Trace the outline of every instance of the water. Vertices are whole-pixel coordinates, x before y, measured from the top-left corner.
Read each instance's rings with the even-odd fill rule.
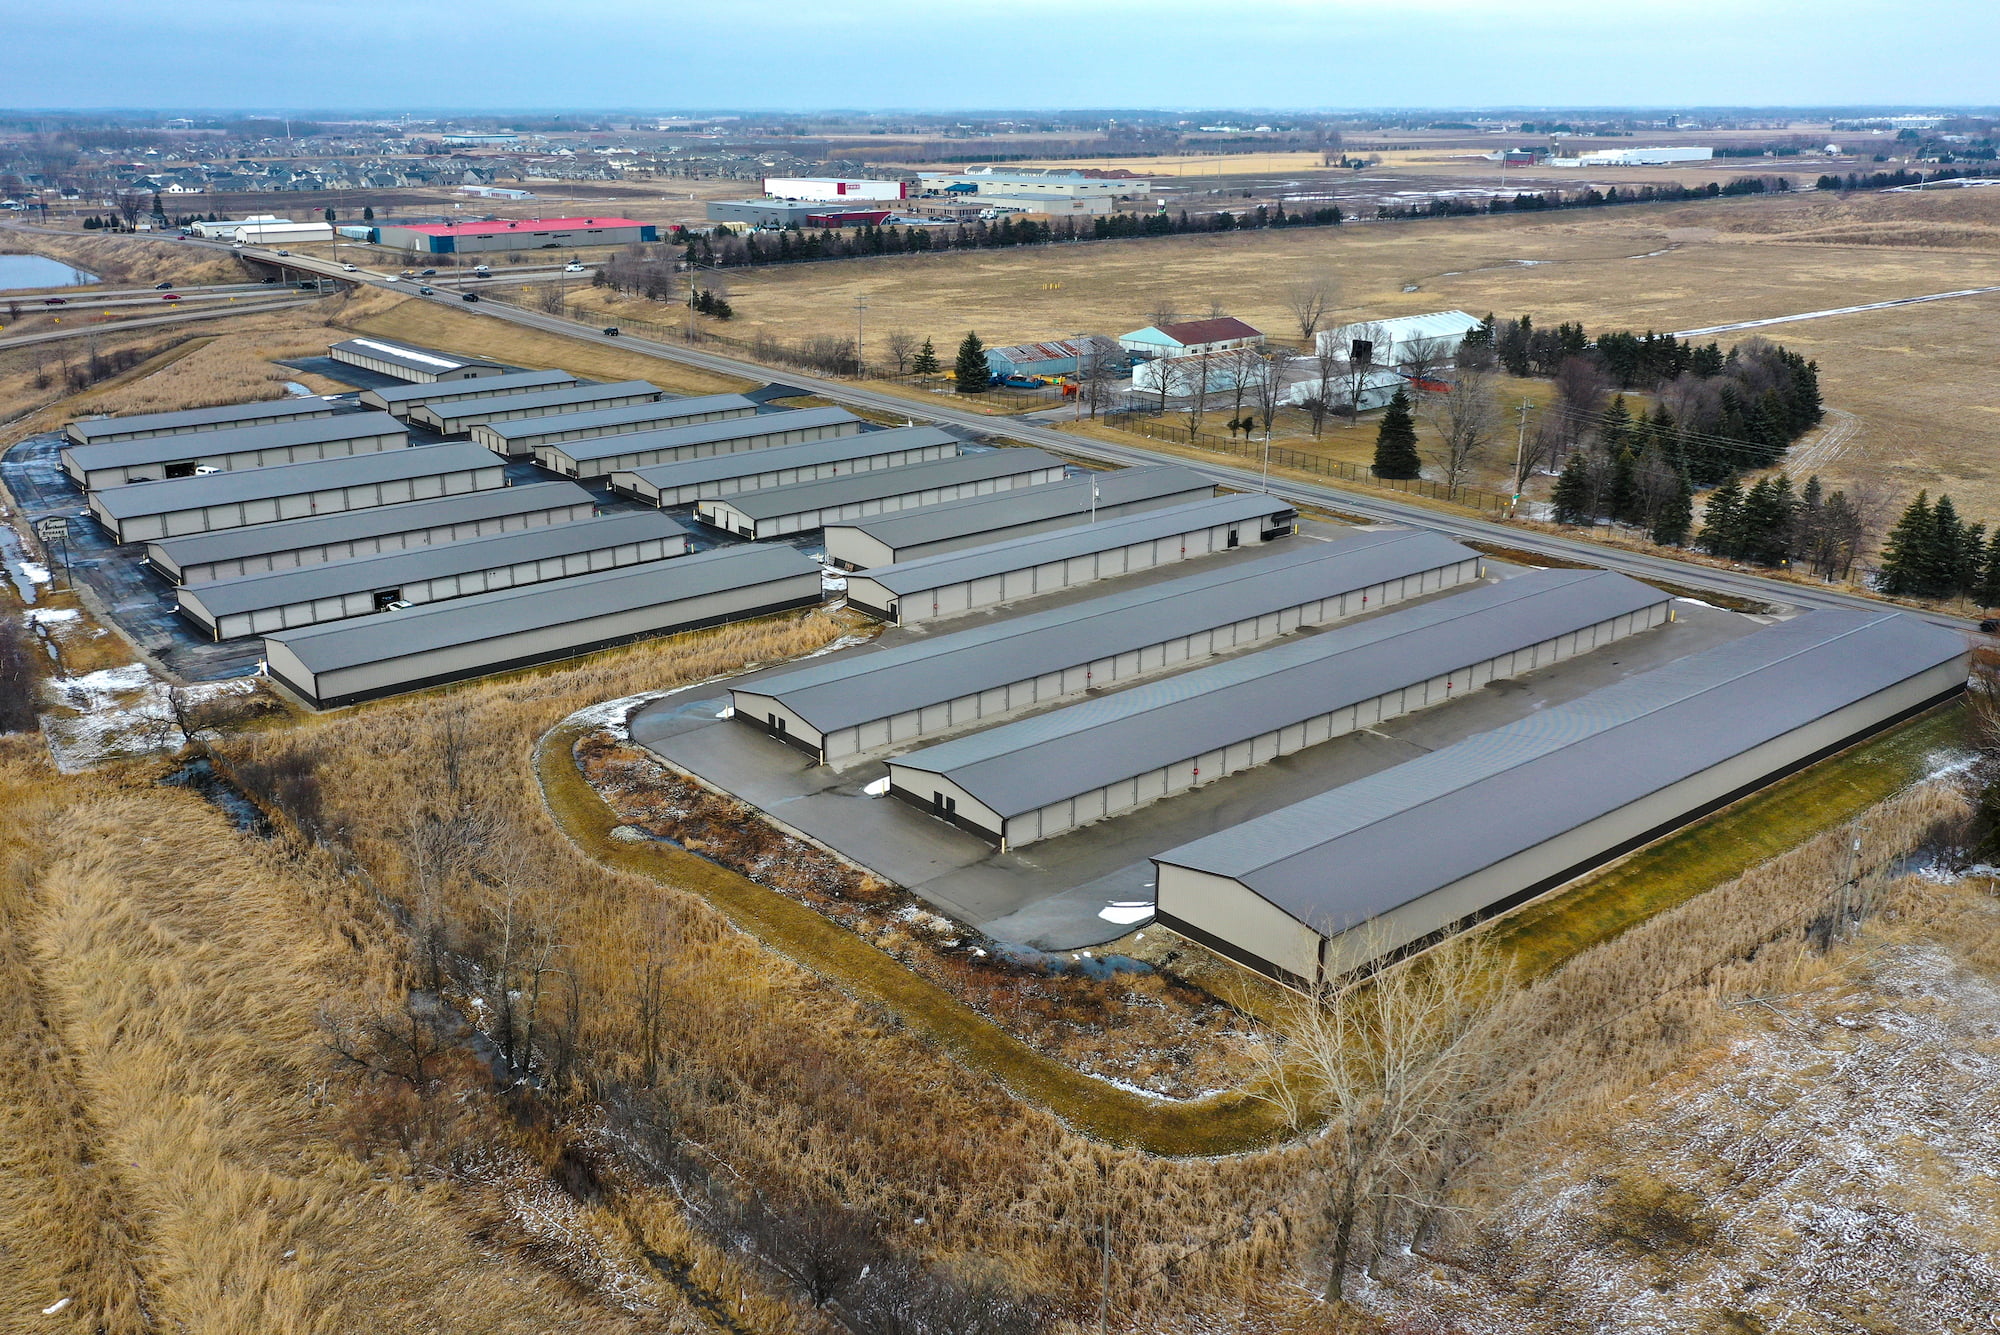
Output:
[[[64,262],[34,254],[0,254],[0,291],[85,285],[99,282],[98,276],[76,268]]]
[[[212,763],[207,757],[197,757],[182,764],[160,782],[165,784],[191,788],[223,811],[239,831],[267,838],[273,833],[272,827],[260,809],[241,791],[215,771]]]

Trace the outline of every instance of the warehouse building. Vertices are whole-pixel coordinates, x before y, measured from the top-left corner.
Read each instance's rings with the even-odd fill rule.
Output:
[[[1235,317],[1218,316],[1148,327],[1123,334],[1117,341],[1122,350],[1136,356],[1169,358],[1204,355],[1260,346],[1266,337],[1262,332]]]
[[[108,443],[150,437],[230,429],[272,423],[331,417],[338,410],[323,397],[309,396],[187,410],[71,421],[64,430],[67,441],[79,445]]]
[[[1433,532],[1397,530],[1355,535],[1340,541],[1288,543],[1270,555],[875,652],[849,654],[765,677],[732,693],[735,719],[769,732],[827,763],[914,742],[1034,706],[1047,705],[1180,665],[1261,644],[1306,627],[1322,625],[1480,578],[1478,554]]]
[[[506,220],[502,219],[452,224],[383,224],[376,229],[375,243],[389,247],[429,254],[475,253],[589,246],[620,246],[658,241],[658,227],[622,217]]]
[[[889,621],[911,625],[1291,535],[1298,517],[1290,503],[1265,495],[1230,495],[867,570],[847,577],[849,604]]]
[[[244,219],[207,221],[199,220],[190,223],[186,230],[205,239],[232,239],[238,229],[247,225],[289,223],[293,220],[274,215],[253,215]]]
[[[405,448],[410,444],[406,427],[385,413],[370,412],[276,422],[221,430],[152,437],[102,444],[64,446],[60,455],[62,470],[85,490],[172,478],[191,478],[199,472],[226,472]]]
[[[877,206],[849,205],[811,201],[761,199],[757,200],[710,201],[705,205],[707,219],[712,222],[749,225],[754,228],[794,228],[818,230],[867,225],[880,225],[893,215],[890,209]]]
[[[550,482],[506,487],[438,498],[248,526],[149,542],[147,564],[175,584],[194,584],[495,534],[591,518],[596,512],[596,497],[572,482]]]
[[[272,245],[279,246],[302,243],[332,241],[334,237],[333,225],[325,222],[246,222],[233,229],[233,241],[245,245]]]
[[[621,435],[757,416],[758,403],[738,394],[721,394],[678,399],[666,399],[514,419],[487,420],[471,427],[469,437],[508,457],[529,457],[540,445]]]
[[[516,372],[481,378],[471,384],[446,382],[365,389],[357,396],[360,404],[406,420],[411,409],[419,405],[542,391],[576,386],[579,382],[576,377],[560,370]]]
[[[697,501],[694,514],[700,521],[753,541],[818,530],[829,522],[891,512],[1058,481],[1067,475],[1067,466],[1061,459],[1036,449],[1010,448]]]
[[[1482,320],[1459,310],[1438,312],[1351,323],[1315,335],[1316,351],[1354,365],[1394,368],[1416,361],[1432,372],[1451,366],[1467,335],[1482,327]]]
[[[961,446],[954,436],[936,427],[906,427],[760,450],[695,459],[611,474],[612,491],[664,507],[912,464],[957,457]]]
[[[1625,577],[1603,571],[1542,570],[1356,625],[1341,628],[922,749],[889,761],[892,794],[1009,849],[1026,846],[1424,708],[1461,698],[1494,680],[1520,675],[1666,623],[1672,596]]]
[[[790,546],[732,546],[675,559],[385,613],[379,616],[282,633],[265,639],[267,673],[314,707],[331,707],[446,682],[568,658],[666,633],[710,626],[819,603],[822,577],[818,565]]]
[[[482,447],[462,442],[387,451],[235,472],[127,485],[90,494],[90,514],[122,544],[505,487],[505,465]]]
[[[766,197],[791,200],[847,202],[861,200],[894,201],[908,198],[912,192],[913,179],[829,178],[765,178],[762,183]]]
[[[329,345],[328,354],[333,360],[406,381],[424,384],[502,376],[508,369],[497,363],[379,339],[357,337]]]
[[[985,349],[988,369],[996,376],[1075,376],[1081,359],[1086,370],[1116,367],[1122,370],[1125,360],[1115,341],[1101,335],[1087,335],[1074,338]]]
[[[1210,498],[1215,485],[1191,469],[1176,465],[1145,465],[1091,473],[1037,488],[959,501],[904,514],[826,527],[828,562],[849,571],[884,566],[1047,531]]]
[[[289,629],[681,556],[688,548],[687,530],[655,511],[613,515],[323,563],[181,587],[177,610],[217,640]]]
[[[572,477],[593,478],[676,461],[798,444],[861,433],[865,422],[841,408],[821,407],[758,415],[754,418],[721,421],[541,446],[535,450],[536,461],[549,470]]]
[[[1963,689],[1969,650],[1962,634],[1892,611],[1815,611],[1696,654],[1156,856],[1159,922],[1271,977],[1306,985],[1336,977],[1541,894]]]
[[[544,417],[658,401],[667,392],[643,379],[599,384],[586,384],[491,397],[469,398],[415,405],[408,412],[408,421],[446,435],[466,435],[473,427],[486,422]]]

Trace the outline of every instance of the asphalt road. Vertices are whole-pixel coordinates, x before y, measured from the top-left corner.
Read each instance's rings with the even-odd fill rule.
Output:
[[[192,307],[177,305],[164,309],[159,315],[113,320],[88,322],[31,334],[0,338],[0,349],[66,340],[147,327],[237,316],[287,308],[310,303],[316,296],[295,296],[291,299],[283,299]]]

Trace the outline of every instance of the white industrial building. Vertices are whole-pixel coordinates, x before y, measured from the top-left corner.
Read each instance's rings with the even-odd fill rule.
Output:
[[[588,439],[541,446],[535,450],[536,461],[545,468],[570,477],[595,478],[681,460],[762,449],[859,434],[866,424],[853,414],[836,407],[820,407],[757,415],[753,418],[708,422],[685,427],[649,430],[605,439]]]
[[[232,237],[235,242],[244,245],[274,245],[279,246],[312,242],[332,241],[334,237],[333,225],[325,222],[247,222],[233,229]]]
[[[611,474],[611,490],[662,507],[691,504],[695,501],[956,457],[961,453],[959,440],[939,428],[911,426],[768,449],[694,459]]]
[[[1278,369],[1262,357],[1248,357],[1232,350],[1188,355],[1164,356],[1137,363],[1132,369],[1132,387],[1134,392],[1189,398],[1231,394],[1240,387],[1251,390],[1268,383]]]
[[[1715,155],[1713,147],[1641,147],[1589,151],[1570,157],[1552,156],[1546,159],[1546,165],[1554,167],[1589,167],[1652,166],[1711,161]]]
[[[1236,317],[1221,316],[1145,327],[1122,335],[1117,341],[1120,348],[1129,354],[1154,358],[1172,358],[1224,352],[1261,346],[1266,335]]]
[[[635,380],[597,384],[584,384],[490,397],[456,399],[412,405],[407,420],[445,435],[464,435],[482,423],[542,417],[659,401],[667,392],[648,381]]]
[[[983,203],[990,197],[1008,198],[1024,194],[1056,198],[1110,200],[1145,197],[1151,190],[1150,180],[1086,175],[1083,171],[1071,169],[1029,169],[998,167],[978,167],[959,172],[924,171],[916,174],[919,189],[925,193],[976,195]]]
[[[1462,311],[1455,310],[1351,323],[1316,334],[1316,347],[1321,354],[1333,354],[1349,364],[1393,369],[1412,364],[1413,360],[1434,372],[1452,364],[1467,334],[1481,327],[1482,321]]]
[[[290,225],[292,220],[275,215],[253,215],[242,219],[206,221],[198,220],[189,224],[187,230],[195,235],[206,239],[229,240],[234,239],[238,230],[246,226],[277,225]]]
[[[677,399],[672,398],[517,418],[490,419],[472,426],[468,433],[472,439],[508,457],[530,457],[541,445],[622,435],[756,416],[758,403],[738,394],[721,394]]]
[[[232,429],[269,423],[331,417],[338,409],[319,395],[195,409],[125,416],[81,419],[70,422],[65,429],[66,440],[78,445],[107,443],[150,437]]]
[[[694,515],[702,522],[754,541],[813,531],[827,524],[1059,481],[1068,473],[1064,461],[1039,449],[1006,448],[991,451],[696,501]]]
[[[907,198],[911,192],[909,180],[900,179],[830,178],[764,178],[763,193],[770,198],[793,200],[850,202],[880,200],[894,201]]]
[[[1282,405],[1302,406],[1319,397],[1333,409],[1359,413],[1385,408],[1400,389],[1406,391],[1412,386],[1409,378],[1394,370],[1375,369],[1348,375],[1336,375],[1323,380],[1309,378],[1293,382],[1285,386],[1280,398]]]
[[[507,368],[498,363],[370,337],[356,337],[329,345],[328,354],[331,359],[401,380],[426,384],[500,376],[507,373]]]
[[[229,429],[150,437],[100,444],[66,446],[60,451],[63,471],[86,490],[164,479],[194,477],[197,473],[236,471],[408,447],[408,429],[386,413],[366,412],[288,420]]]
[[[356,397],[362,406],[386,412],[406,421],[413,408],[421,405],[535,392],[572,387],[580,383],[576,377],[560,370],[516,372],[480,378],[475,382],[437,382],[365,389]]]

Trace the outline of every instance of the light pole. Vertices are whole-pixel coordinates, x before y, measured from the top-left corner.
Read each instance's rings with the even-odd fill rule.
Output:
[[[867,300],[865,296],[856,296],[855,301],[857,328],[856,361],[856,379],[865,378],[864,323],[864,314],[867,309]]]
[[[1522,467],[1525,456],[1525,428],[1531,405],[1530,400],[1524,398],[1519,409],[1519,423],[1517,437],[1517,454],[1514,470],[1514,486],[1509,508],[1509,518],[1516,517],[1524,486]]]

